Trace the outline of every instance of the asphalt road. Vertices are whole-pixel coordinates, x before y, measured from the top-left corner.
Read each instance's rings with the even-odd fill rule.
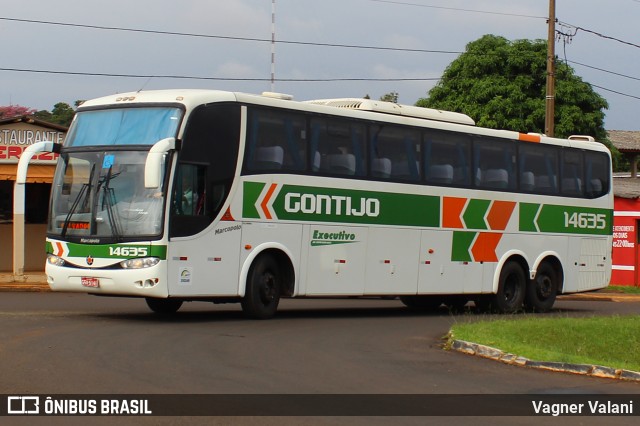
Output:
[[[609,394],[640,393],[640,384],[522,368],[441,349],[443,338],[453,322],[485,319],[484,315],[472,313],[452,314],[444,310],[434,313],[422,313],[406,310],[398,300],[284,300],[276,318],[266,321],[245,320],[238,305],[216,305],[198,302],[185,304],[177,316],[169,319],[151,313],[142,300],[58,293],[6,293],[0,295],[0,394],[319,394]],[[215,424],[425,424],[425,418],[402,417],[392,423],[386,418],[339,418],[306,417],[303,422],[290,418],[244,418],[215,418]],[[640,302],[629,303],[578,301],[559,301],[551,315],[587,315],[638,314]],[[462,418],[442,418],[453,424],[532,424],[541,422],[539,418]],[[176,424],[204,422],[204,418],[118,418],[118,424]],[[580,417],[563,420],[563,424],[602,424],[602,419]],[[34,419],[50,425],[52,419],[11,418],[12,424],[34,424]],[[629,424],[632,419],[616,418],[606,424]],[[59,424],[87,424],[76,417]],[[98,424],[113,424],[108,419],[98,418]]]

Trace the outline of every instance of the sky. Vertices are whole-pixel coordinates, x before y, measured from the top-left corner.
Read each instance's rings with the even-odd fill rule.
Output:
[[[446,68],[469,43],[489,33],[511,39],[547,39],[548,0],[275,0],[275,84],[271,84],[272,61],[272,0],[115,0],[105,1],[77,0],[31,0],[27,3],[1,0],[0,15],[0,39],[2,43],[2,63],[0,67],[0,105],[18,105],[50,111],[58,101],[73,105],[75,101],[130,91],[175,88],[203,88],[258,93],[272,91],[293,95],[296,100],[369,96],[376,99],[391,91],[399,93],[399,103],[411,105],[428,94]],[[640,15],[640,0],[556,0],[557,19],[574,27],[556,26],[563,32],[572,33],[581,28],[569,41],[556,41],[556,55],[570,64],[577,74],[609,102],[604,125],[609,130],[640,130],[640,37],[636,26]],[[105,27],[145,31],[108,30],[94,27]]]

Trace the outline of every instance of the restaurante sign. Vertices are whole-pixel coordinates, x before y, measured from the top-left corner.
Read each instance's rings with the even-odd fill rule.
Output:
[[[29,123],[20,122],[2,126],[0,126],[0,163],[9,163],[16,164],[27,147],[36,143],[44,141],[51,141],[57,143],[62,143],[67,133],[65,132]],[[47,152],[33,157],[31,162],[49,164],[55,164],[59,155]]]

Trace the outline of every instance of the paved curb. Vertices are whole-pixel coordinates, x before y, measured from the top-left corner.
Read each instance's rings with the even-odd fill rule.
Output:
[[[640,294],[615,293],[602,291],[603,292],[592,292],[561,295],[557,296],[557,300],[572,301],[601,301],[624,302],[636,302],[640,301]]]
[[[449,338],[447,346],[454,350],[470,355],[478,356],[501,362],[506,364],[532,368],[542,369],[551,371],[585,375],[593,377],[626,380],[640,382],[640,372],[595,365],[583,364],[575,364],[560,362],[556,362],[536,361],[502,351],[502,350],[475,343],[459,340]]]
[[[32,292],[51,291],[46,281],[46,277],[43,273],[33,272],[17,277],[10,273],[0,273],[0,292],[5,291],[23,291]]]
[[[51,290],[49,286],[45,283],[20,283],[13,282],[9,283],[0,283],[0,292],[50,292]]]

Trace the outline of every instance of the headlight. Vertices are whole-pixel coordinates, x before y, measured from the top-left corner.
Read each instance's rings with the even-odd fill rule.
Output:
[[[130,259],[120,262],[123,269],[138,269],[151,267],[157,265],[161,259],[154,257],[148,257],[146,258],[140,258]]]
[[[47,257],[47,263],[56,266],[65,266],[65,260],[58,256],[52,254],[48,254]]]

